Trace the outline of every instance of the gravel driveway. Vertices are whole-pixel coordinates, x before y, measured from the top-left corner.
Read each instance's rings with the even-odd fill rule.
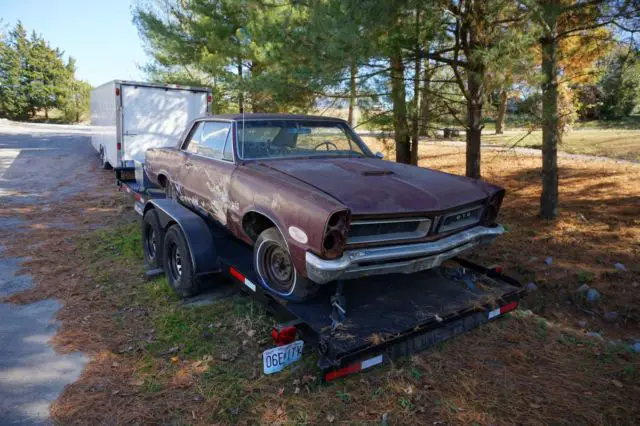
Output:
[[[47,213],[55,203],[64,203],[67,198],[82,192],[103,190],[95,172],[96,156],[90,144],[90,129],[85,127],[28,124],[24,125],[0,120],[0,225],[0,297],[6,297],[33,286],[32,276],[20,272],[24,256],[7,257],[6,245],[27,247],[39,243],[28,238],[29,227],[74,227],[73,223],[65,223],[65,217],[52,217]],[[0,302],[0,424],[49,424],[49,407],[64,388],[78,377],[87,361],[81,353],[57,354],[49,342],[59,328],[54,314],[62,307],[56,300],[49,299],[25,305]],[[34,223],[33,212],[38,214],[38,223]],[[28,211],[30,219],[24,219]]]

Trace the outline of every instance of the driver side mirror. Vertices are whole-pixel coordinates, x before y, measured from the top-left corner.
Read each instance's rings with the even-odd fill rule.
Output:
[[[375,153],[375,157],[379,159],[384,159],[384,155],[383,153],[378,151],[378,152]]]

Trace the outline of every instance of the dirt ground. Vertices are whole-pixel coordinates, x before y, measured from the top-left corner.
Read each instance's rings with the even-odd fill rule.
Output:
[[[421,354],[326,385],[320,384],[313,356],[277,375],[262,375],[260,353],[271,345],[267,336],[273,321],[260,307],[242,296],[231,296],[208,306],[184,307],[171,292],[163,278],[144,282],[138,226],[128,201],[114,190],[108,195],[84,194],[62,202],[51,202],[46,213],[27,204],[13,204],[0,212],[5,217],[20,217],[30,224],[3,235],[10,255],[31,257],[26,265],[37,286],[9,299],[18,304],[55,296],[66,304],[57,316],[63,322],[54,342],[59,351],[80,350],[92,358],[79,380],[68,386],[50,410],[54,420],[62,424],[289,424],[293,423],[470,424],[636,424],[640,423],[639,355],[629,347],[640,335],[640,217],[640,166],[561,158],[561,211],[558,221],[548,222],[537,219],[541,158],[509,151],[484,153],[483,178],[508,188],[500,219],[509,231],[489,249],[474,256],[484,263],[502,265],[507,272],[532,285],[520,311]],[[464,171],[464,148],[428,146],[421,151],[421,165],[455,173]],[[50,222],[53,215],[75,224],[74,228],[38,226]],[[586,301],[583,284],[597,290],[601,298],[594,303]],[[95,171],[96,178],[109,187],[112,178],[107,172]],[[29,246],[24,241],[41,241]]]

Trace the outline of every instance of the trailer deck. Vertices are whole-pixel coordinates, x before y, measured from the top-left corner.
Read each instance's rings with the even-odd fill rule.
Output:
[[[262,288],[253,267],[252,248],[235,238],[223,228],[208,220],[202,219],[209,231],[212,239],[210,244],[215,257],[204,270],[214,271],[214,282],[219,273],[229,277],[245,292],[267,307],[284,327],[295,327],[294,334],[299,333],[305,342],[316,347],[324,380],[332,380],[381,363],[386,360],[419,352],[452,337],[477,327],[515,308],[525,290],[517,280],[503,275],[496,269],[488,269],[463,259],[454,258],[437,268],[411,274],[380,275],[324,285],[312,301],[297,303],[288,302]],[[194,215],[192,211],[172,200],[154,199],[154,192],[137,193],[136,187],[123,182],[124,187],[134,196],[143,213],[145,202],[176,220],[176,211]]]
[[[210,228],[215,240],[215,247],[224,272],[227,268],[233,278],[245,284],[242,289],[249,293],[257,293],[283,322],[294,321],[307,339],[312,340],[318,347],[321,369],[327,373],[344,367],[359,359],[374,355],[393,358],[418,352],[456,335],[474,328],[516,307],[524,290],[518,281],[493,270],[487,269],[462,259],[453,259],[441,267],[412,274],[380,275],[344,281],[341,294],[346,302],[344,319],[336,321],[336,308],[332,302],[339,283],[324,285],[312,301],[297,303],[288,302],[262,289],[253,269],[252,248],[232,237],[224,230],[212,224]]]

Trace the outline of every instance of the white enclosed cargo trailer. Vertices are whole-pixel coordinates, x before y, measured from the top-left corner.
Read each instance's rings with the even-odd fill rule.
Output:
[[[92,145],[100,155],[103,167],[108,168],[123,169],[134,168],[137,163],[143,163],[146,149],[171,146],[175,145],[189,122],[198,117],[211,113],[212,89],[174,85],[165,85],[130,81],[114,80],[93,89],[91,93],[91,120],[94,131],[92,138]]]

